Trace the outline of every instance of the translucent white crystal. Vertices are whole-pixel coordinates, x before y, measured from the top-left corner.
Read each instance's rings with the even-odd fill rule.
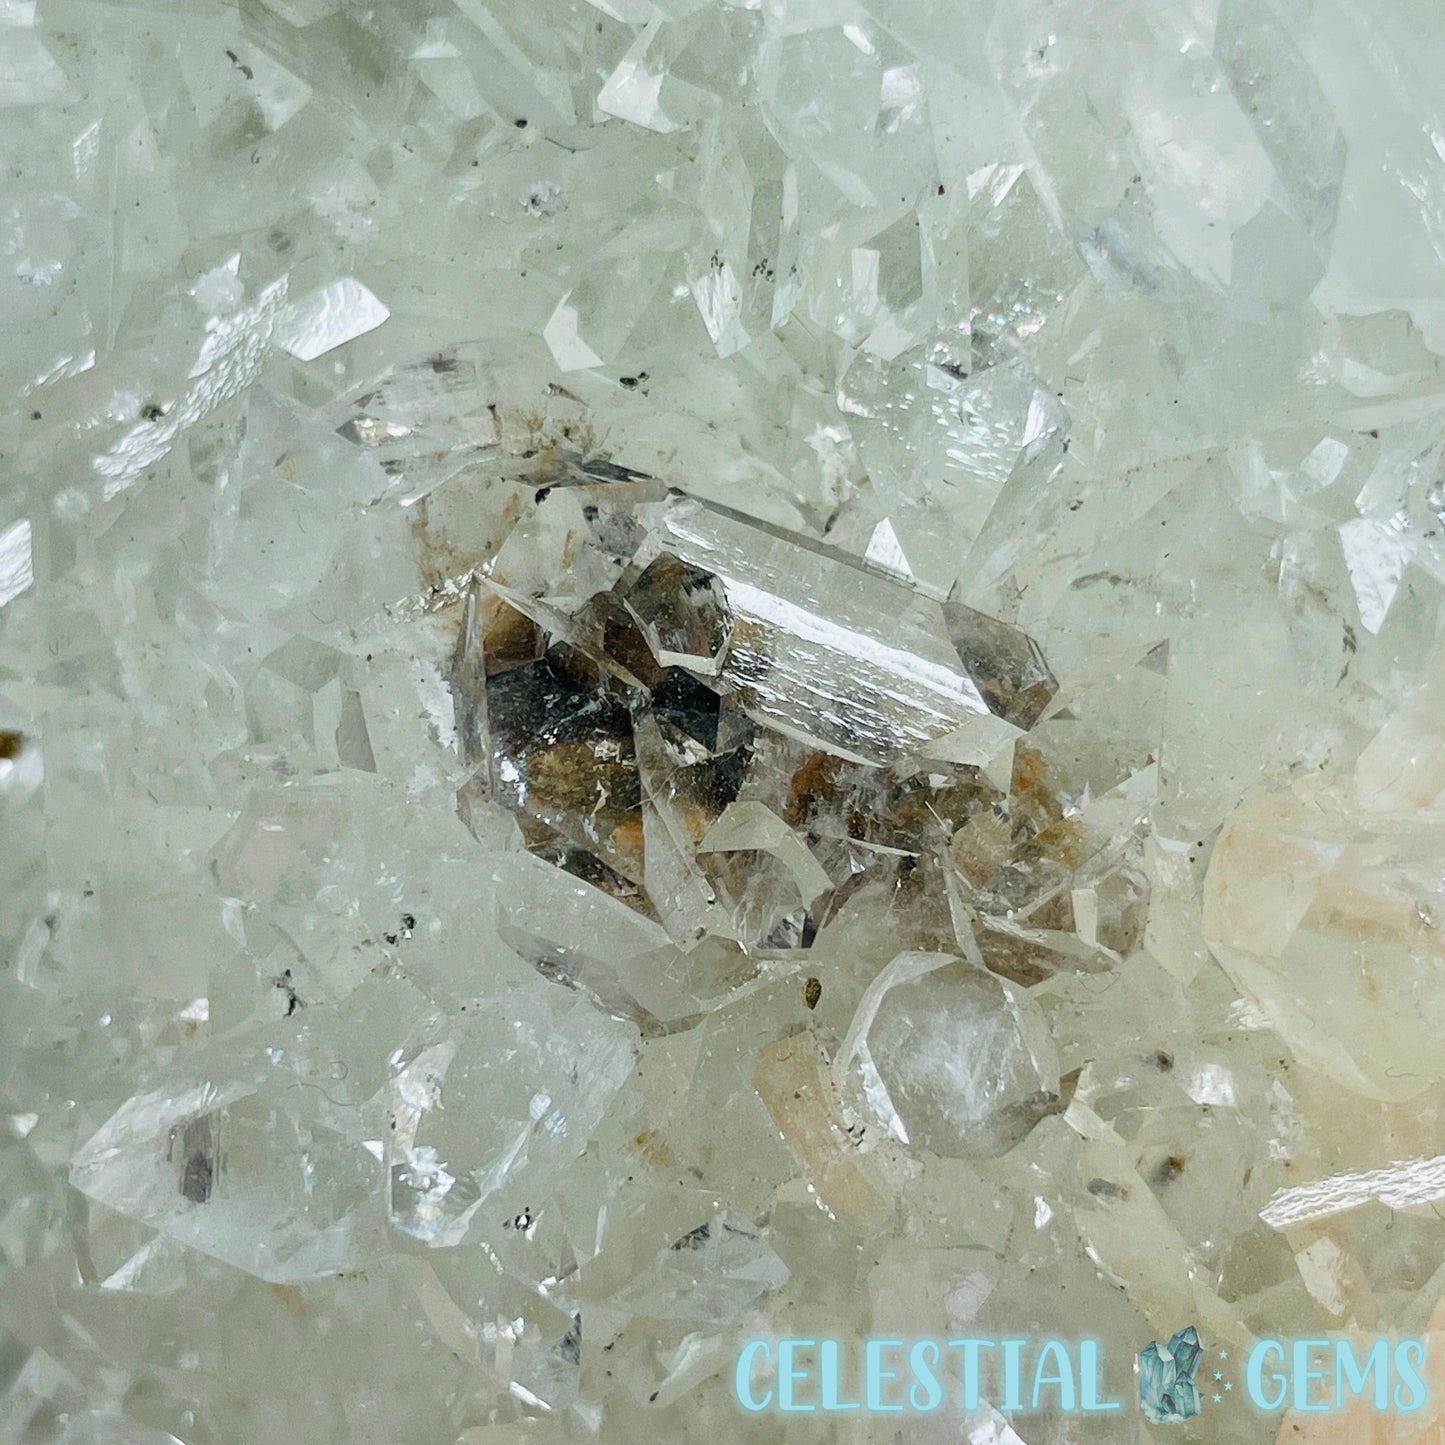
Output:
[[[433,1018],[393,1058],[386,1162],[392,1225],[438,1248],[463,1242],[479,1209],[492,1211],[491,1227],[538,1209],[565,1166],[585,1150],[590,1136],[631,1070],[637,1038],[635,1029],[597,1013],[584,999],[538,983],[530,990],[475,999],[454,1019]]]
[[[1407,1098],[1426,1088],[1445,1068],[1438,1045],[1443,1019],[1430,982],[1442,951],[1437,923],[1445,904],[1440,885],[1439,829],[1428,812],[1405,814],[1363,808],[1346,788],[1308,780],[1285,792],[1252,794],[1231,816],[1213,851],[1204,897],[1204,932],[1218,959],[1300,1053],[1354,1089],[1383,1098]]]
[[[69,1177],[79,1191],[184,1243],[276,1284],[328,1276],[353,1264],[357,1212],[374,1190],[378,1167],[361,1148],[358,1112],[317,1097],[294,1073],[284,1049],[263,1050],[254,1035],[220,1042],[194,1061],[176,1060],[173,1084],[130,1098],[75,1154]]]
[[[988,710],[980,693],[949,644],[938,605],[925,598],[899,595],[894,583],[818,550],[791,558],[787,543],[720,511],[680,498],[668,504],[662,518],[664,545],[683,560],[720,578],[728,604],[746,627],[730,649],[723,677],[745,691],[751,709],[774,727],[868,761],[884,761],[951,732]],[[888,617],[887,635],[879,622]]]
[[[32,556],[32,530],[29,520],[21,519],[0,531],[0,607],[31,588],[34,580]]]
[[[302,361],[310,361],[380,326],[390,315],[388,308],[364,285],[352,277],[344,277],[292,303],[278,320],[275,338],[281,347]]]
[[[726,1210],[679,1238],[616,1296],[617,1306],[631,1313],[716,1326],[739,1319],[788,1281],[790,1271],[747,1221]]]
[[[829,1438],[1115,1445],[1131,1420],[1076,1411],[740,1416],[730,1386],[743,1338],[1097,1337],[1106,1396],[1128,1393],[1131,1356],[1189,1326],[1237,1367],[1255,1338],[1422,1337],[1437,1371],[1423,1410],[1250,1413],[1237,1378],[1192,1429],[1201,1441],[1422,1445],[1442,1431],[1440,836],[1445,785],[1445,186],[1440,7],[1394,0],[950,4],[935,0],[244,1],[243,5],[0,0],[0,898],[0,1441],[523,1445]]]
[[[25,29],[0,26],[0,107],[28,106],[58,98],[67,89],[65,73],[38,36]]]
[[[1058,1102],[1058,1064],[1044,1019],[1028,996],[980,967],[946,955],[905,954],[892,961],[865,996],[840,1062],[856,1056],[867,1101],[879,1124],[902,1141],[946,1155],[987,1156],[1012,1148]]]
[[[1262,1220],[1276,1228],[1285,1229],[1331,1217],[1377,1199],[1392,1209],[1433,1205],[1445,1197],[1445,1156],[1403,1162],[1385,1169],[1332,1176],[1278,1192],[1261,1213]]]

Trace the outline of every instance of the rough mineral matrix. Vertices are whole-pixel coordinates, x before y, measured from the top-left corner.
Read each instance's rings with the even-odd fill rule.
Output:
[[[0,0],[0,1443],[24,1445],[1442,1445],[1445,1416],[1445,12],[1427,0]]]

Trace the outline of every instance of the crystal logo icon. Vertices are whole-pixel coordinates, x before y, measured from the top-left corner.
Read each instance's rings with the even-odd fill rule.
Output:
[[[1164,1348],[1153,1341],[1139,1354],[1139,1381],[1141,1410],[1150,1423],[1163,1424],[1181,1423],[1200,1414],[1203,1401],[1193,1378],[1202,1354],[1197,1328],[1191,1326],[1175,1333]]]

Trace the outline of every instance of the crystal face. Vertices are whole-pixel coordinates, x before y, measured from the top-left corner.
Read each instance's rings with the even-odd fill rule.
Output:
[[[514,528],[482,568],[465,604],[451,676],[458,734],[474,773],[459,793],[463,814],[479,834],[492,827],[498,806],[512,816],[530,850],[658,920],[684,951],[711,937],[755,950],[806,947],[852,892],[897,878],[903,862],[942,871],[958,823],[983,813],[1005,816],[1009,798],[971,758],[994,760],[1013,742],[1047,705],[1056,685],[1036,645],[1015,628],[958,605],[941,604],[910,584],[796,535],[757,525],[643,478],[599,479],[577,467],[524,502]],[[1016,892],[1022,916],[1037,902],[1031,880],[1048,849],[1010,862],[1009,881],[979,860],[979,883]],[[973,886],[957,873],[958,907],[971,906]],[[1046,896],[1060,885],[1057,867],[1043,881]],[[902,629],[885,637],[882,617]]]
[[[1439,101],[1445,16],[1404,0],[1216,0],[1200,5],[1044,0],[240,0],[0,0],[0,1441],[7,1445],[490,1445],[664,1442],[1114,1445],[1143,1431],[1220,1445],[1432,1445],[1445,1430],[1445,989],[1445,128]],[[1106,1412],[1011,1398],[1006,1380],[930,1411],[746,1411],[735,1371],[745,1341],[830,1340],[853,1362],[876,1340],[1097,1340]],[[1421,1341],[1428,1398],[1413,1412],[1348,1389],[1330,1410],[1250,1403],[1246,1361],[1258,1340]]]
[[[578,999],[520,994],[478,1000],[471,1005],[472,1017],[457,1023],[432,1017],[418,1036],[393,1056],[387,1157],[390,1219],[394,1228],[434,1246],[457,1245],[467,1239],[478,1211],[502,1191],[521,1200],[543,1198],[584,1147],[633,1065],[636,1033],[624,1024],[599,1018]],[[520,1209],[495,1209],[500,1220],[515,1220]]]
[[[866,1031],[858,1033],[858,1049],[868,1095],[881,1124],[904,1143],[913,1143],[943,1156],[996,1155],[1009,1151],[1059,1102],[1058,1065],[1044,1018],[1025,993],[981,969],[943,955],[902,954],[876,980],[859,1012],[867,1018]]]

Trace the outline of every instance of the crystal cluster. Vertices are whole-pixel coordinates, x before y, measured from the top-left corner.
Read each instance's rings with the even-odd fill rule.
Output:
[[[998,919],[997,967],[1033,982],[1062,966],[1107,965],[1129,951],[1142,926],[1144,883],[1135,833],[1050,791],[1047,756],[1017,745],[1054,699],[1056,684],[1037,648],[1021,631],[850,556],[637,478],[597,480],[580,469],[526,497],[518,521],[468,589],[451,676],[462,755],[475,771],[459,793],[462,810],[482,837],[500,806],[526,848],[657,921],[680,951],[719,938],[749,953],[805,946],[859,894],[909,895],[921,935],[954,938],[954,920],[984,910]]]
[[[1445,422],[1445,22],[1405,0],[1110,0],[388,0],[0,0],[0,1440],[7,1445],[562,1445],[585,1441],[1111,1442],[1158,1430],[1228,1445],[1427,1445],[1445,1428],[1445,1046]],[[744,1414],[732,1393],[743,1338],[1097,1337],[1128,1417],[981,1410],[846,1420]],[[1433,1344],[1430,1403],[1412,1416],[1251,1410],[1231,1370],[1257,1338],[1415,1336]]]

